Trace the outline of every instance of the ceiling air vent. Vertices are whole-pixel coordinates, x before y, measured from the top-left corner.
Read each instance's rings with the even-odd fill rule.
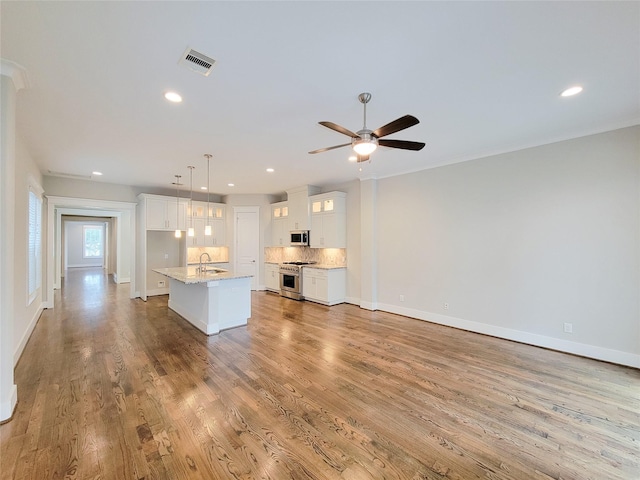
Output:
[[[178,63],[201,75],[205,76],[209,75],[215,63],[214,59],[191,48],[187,48]]]

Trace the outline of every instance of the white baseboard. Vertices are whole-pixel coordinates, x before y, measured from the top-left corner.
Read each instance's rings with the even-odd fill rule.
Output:
[[[118,278],[117,273],[114,272],[112,275],[113,277],[114,283],[118,284]]]
[[[594,359],[632,367],[640,368],[640,355],[556,338],[526,332],[443,315],[419,310],[401,307],[389,304],[378,304],[377,309],[429,322],[505,339]]]
[[[360,298],[352,297],[347,297],[349,296],[345,297],[345,303],[351,304],[353,305],[360,306]]]
[[[360,299],[359,305],[361,308],[373,311],[380,309],[381,310],[390,311],[383,308],[380,308],[378,303],[376,302],[369,302],[361,300]]]
[[[44,305],[42,303],[35,313],[34,317],[30,320],[26,330],[24,334],[16,348],[14,352],[14,366],[16,365],[37,323],[44,309]]]
[[[120,277],[118,281],[116,281],[116,283],[121,284],[130,283],[130,277]],[[116,275],[114,273],[114,280],[116,279]]]
[[[10,419],[12,417],[15,407],[17,403],[17,385],[13,384],[8,391],[0,399],[0,423]]]
[[[165,288],[160,288],[149,290],[148,289],[146,293],[147,297],[152,296],[164,295],[168,295],[169,293],[169,288],[167,287],[163,287]]]

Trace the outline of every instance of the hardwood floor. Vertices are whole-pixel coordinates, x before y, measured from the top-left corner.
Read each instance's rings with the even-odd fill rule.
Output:
[[[263,292],[253,292],[250,324],[208,338],[167,308],[167,297],[153,297],[147,302],[128,299],[129,285],[114,285],[98,270],[83,270],[69,273],[64,288],[56,293],[56,308],[44,312],[15,371],[20,401],[12,421],[0,427],[1,479],[383,479],[640,479],[640,371],[471,333],[390,314],[365,311],[349,304],[330,307],[290,300]]]

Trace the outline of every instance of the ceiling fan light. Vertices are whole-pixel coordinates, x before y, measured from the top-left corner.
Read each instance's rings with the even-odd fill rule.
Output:
[[[352,147],[355,152],[359,155],[364,156],[369,156],[372,152],[376,150],[377,146],[377,142],[373,139],[360,139],[353,142]]]

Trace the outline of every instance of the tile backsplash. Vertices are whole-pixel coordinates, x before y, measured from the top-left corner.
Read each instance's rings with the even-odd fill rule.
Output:
[[[199,263],[200,256],[205,252],[209,254],[212,262],[225,263],[229,261],[228,247],[189,247],[187,250],[187,264],[195,264]]]
[[[270,263],[278,263],[296,261],[315,262],[319,264],[334,266],[346,266],[346,249],[336,248],[321,248],[299,247],[265,247],[265,262]]]

